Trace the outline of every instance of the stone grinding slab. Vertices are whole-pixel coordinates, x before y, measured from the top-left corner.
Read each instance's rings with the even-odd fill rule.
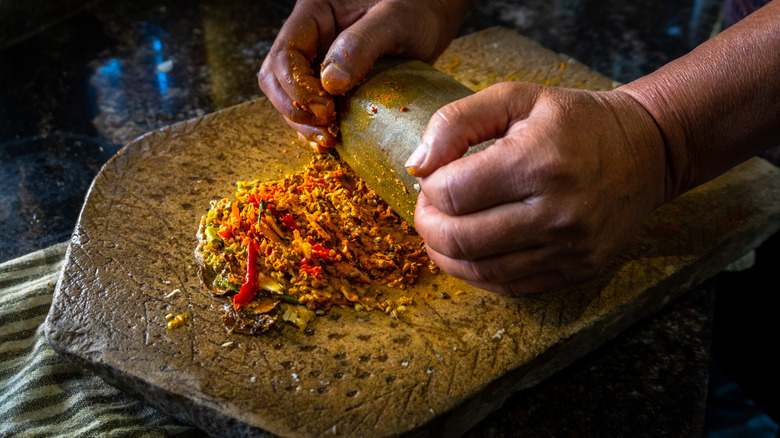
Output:
[[[284,436],[339,436],[460,435],[497,407],[514,391],[532,386],[591,351],[640,318],[649,315],[759,244],[780,226],[780,173],[767,162],[755,158],[656,211],[628,248],[593,283],[541,295],[508,298],[475,289],[441,274],[418,286],[416,303],[396,321],[382,313],[335,309],[302,331],[290,326],[256,337],[226,333],[219,320],[223,300],[207,295],[199,282],[193,254],[197,226],[211,199],[232,195],[236,180],[273,179],[302,168],[312,157],[266,99],[260,99],[149,133],[130,144],[108,162],[94,181],[73,234],[45,328],[47,338],[56,351],[157,407],[216,436],[251,436],[267,432]],[[614,86],[608,79],[513,32],[496,28],[457,39],[436,65],[476,90],[499,80],[530,79],[543,83],[599,89]],[[192,321],[177,330],[166,330],[165,314],[190,312]]]

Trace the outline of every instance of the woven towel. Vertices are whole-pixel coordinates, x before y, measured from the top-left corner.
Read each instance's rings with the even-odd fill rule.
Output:
[[[43,334],[43,324],[52,301],[53,292],[63,261],[67,244],[62,243],[4,263],[0,265],[0,437],[14,436],[29,437],[104,437],[134,437],[197,436],[203,434],[191,427],[184,425],[109,385],[92,373],[69,362],[55,353],[48,344]]]

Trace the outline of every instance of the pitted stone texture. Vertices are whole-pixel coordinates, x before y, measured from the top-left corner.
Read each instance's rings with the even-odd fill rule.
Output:
[[[623,329],[714,274],[758,244],[779,226],[780,174],[769,164],[756,158],[656,211],[629,247],[597,280],[580,287],[539,295],[508,298],[477,290],[442,274],[416,287],[417,301],[397,322],[383,313],[337,309],[316,320],[306,332],[288,326],[257,337],[227,334],[219,321],[221,300],[206,294],[197,277],[193,254],[197,226],[211,199],[232,194],[236,180],[271,179],[300,169],[312,156],[266,99],[260,99],[151,133],[130,144],[107,163],[93,183],[74,232],[46,326],[47,339],[58,352],[101,375],[107,381],[216,436],[246,436],[268,432],[289,437],[340,436],[458,435],[474,425],[516,390],[532,386],[617,335]],[[515,34],[495,29],[459,39],[449,50],[498,41],[508,57],[527,52],[523,62],[559,57]],[[193,320],[178,330],[166,330],[165,314],[189,312]],[[459,52],[462,66],[474,54]],[[489,82],[490,78],[474,77],[475,83]],[[438,298],[445,291],[451,298]]]

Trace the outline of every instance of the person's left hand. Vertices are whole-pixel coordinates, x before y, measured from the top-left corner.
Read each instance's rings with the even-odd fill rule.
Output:
[[[509,294],[545,291],[593,279],[611,258],[626,245],[650,213],[667,199],[668,172],[663,140],[652,118],[636,100],[621,91],[596,92],[504,82],[444,107],[432,117],[420,145],[407,164],[412,172],[423,177],[415,217],[416,228],[426,242],[429,254],[441,269],[482,289]],[[495,137],[497,141],[482,152],[460,158],[470,146]]]

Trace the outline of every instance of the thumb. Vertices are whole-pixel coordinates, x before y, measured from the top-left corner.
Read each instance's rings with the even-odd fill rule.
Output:
[[[426,177],[439,168],[463,156],[471,146],[502,136],[514,121],[526,118],[541,91],[541,86],[524,83],[507,83],[494,85],[482,91],[444,106],[435,113],[429,122],[420,144],[405,163],[408,173],[418,177]]]

